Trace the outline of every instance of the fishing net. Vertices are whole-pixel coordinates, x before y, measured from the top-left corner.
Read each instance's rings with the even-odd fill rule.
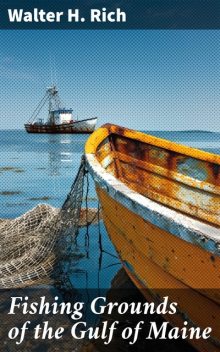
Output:
[[[86,173],[85,160],[83,156],[76,178],[73,183],[70,191],[61,209],[55,208],[49,205],[43,204],[39,205],[23,215],[13,220],[5,220],[0,223],[0,288],[13,288],[26,286],[36,282],[36,280],[44,278],[52,273],[60,270],[58,264],[66,252],[66,248],[71,248],[71,244],[77,236],[78,230],[83,221],[88,224],[89,220],[87,214],[87,210],[83,211],[82,206],[84,177]],[[82,220],[83,216],[87,218]]]

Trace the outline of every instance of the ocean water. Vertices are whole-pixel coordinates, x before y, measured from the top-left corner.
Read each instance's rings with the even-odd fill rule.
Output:
[[[88,135],[58,135],[28,134],[22,130],[0,130],[0,153],[1,157],[0,166],[0,218],[13,218],[22,214],[40,203],[48,203],[59,208],[64,201],[76,174]],[[171,140],[210,152],[220,154],[220,133],[199,131],[150,131],[149,133],[159,137]],[[95,201],[96,196],[92,182],[90,182],[90,199]]]
[[[80,163],[80,161],[86,139],[86,135],[56,135],[28,134],[24,131],[0,131],[0,149],[1,153],[0,176],[1,181],[0,198],[0,217],[12,218],[20,215],[40,203],[48,203],[53,206],[60,207],[64,201],[66,196],[69,191]]]
[[[81,157],[88,135],[58,135],[28,134],[22,130],[0,130],[0,137],[0,218],[13,218],[21,215],[34,207],[40,203],[46,203],[56,207],[61,207],[69,191],[79,166]],[[72,279],[77,287],[98,287],[99,285],[103,287],[108,287],[115,274],[120,268],[120,264],[117,258],[112,245],[105,231],[103,223],[101,226],[103,249],[113,255],[105,254],[102,255],[100,267],[100,253],[97,249],[99,241],[99,236],[98,225],[90,226],[90,241],[89,248],[85,249],[84,242],[86,229],[81,229],[79,239],[79,249],[83,254],[80,260],[75,265],[75,274],[72,274]],[[170,132],[168,131],[150,131],[151,134],[214,153],[220,154],[220,133],[197,131]],[[90,178],[89,187],[89,206],[95,207],[98,205],[93,182]]]

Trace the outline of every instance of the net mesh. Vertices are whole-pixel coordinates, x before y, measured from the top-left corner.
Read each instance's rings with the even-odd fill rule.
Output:
[[[73,183],[70,191],[62,207],[58,209],[46,204],[41,204],[19,217],[13,220],[8,220],[0,222],[0,288],[13,288],[27,286],[39,279],[42,279],[51,274],[55,269],[63,257],[67,247],[72,247],[70,245],[77,235],[80,223],[83,194],[84,177],[86,173],[85,160],[83,156],[77,175]]]

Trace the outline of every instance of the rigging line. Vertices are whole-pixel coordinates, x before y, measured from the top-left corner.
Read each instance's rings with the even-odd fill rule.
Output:
[[[91,220],[87,222],[87,226],[89,227],[92,223],[93,225],[93,223],[96,218],[98,214],[98,209],[95,214]]]
[[[48,98],[48,94],[47,91],[37,106],[32,114],[30,120],[28,121],[31,121],[37,116],[44,105]]]
[[[103,249],[103,253],[105,253],[112,257],[116,258],[117,259],[119,258],[115,255]]]
[[[54,82],[57,87],[58,83],[57,76],[56,64],[55,57],[52,58],[54,59],[53,62],[54,78]]]
[[[100,297],[100,284],[101,278],[102,262],[103,258],[102,245],[102,241],[100,227],[100,203],[98,200],[97,209],[98,209],[97,212],[98,227],[98,233],[99,251],[100,252],[99,254],[98,265],[99,263],[98,270],[98,292]]]
[[[98,239],[99,243],[100,255],[100,268],[101,270],[102,258],[103,247],[102,244],[102,238],[100,224],[100,203],[98,200],[98,228],[99,234],[98,232],[99,237]]]
[[[51,82],[52,87],[54,85],[53,72],[52,64],[51,53],[50,56],[50,68]]]
[[[86,172],[86,195],[85,199],[86,205],[86,231],[85,242],[85,246],[87,249],[87,257],[89,254],[89,250],[88,252],[89,246],[89,229],[88,212],[88,203],[89,187],[89,175],[87,170],[85,170]]]
[[[113,263],[103,267],[103,271],[105,269],[107,269],[114,266],[119,265],[121,265],[121,262],[115,262],[117,263]]]

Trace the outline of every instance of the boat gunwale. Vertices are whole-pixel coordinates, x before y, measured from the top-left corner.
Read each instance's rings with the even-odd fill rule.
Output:
[[[76,124],[77,123],[88,121],[95,120],[97,121],[98,118],[96,117],[92,118],[91,118],[80,120],[75,121],[71,123],[66,123],[60,124],[50,125],[46,124],[40,125],[35,125],[31,123],[27,123],[23,125],[26,127],[27,126],[39,126],[37,127],[41,126],[39,127],[43,126],[54,127],[52,126],[59,127],[63,127],[67,126],[70,127]]]
[[[161,138],[154,136],[150,135],[146,133],[126,128],[111,124],[105,124],[95,131],[91,141],[90,139],[90,146],[92,143],[92,148],[89,147],[88,142],[86,145],[86,151],[90,150],[90,153],[95,153],[97,148],[99,144],[93,142],[101,141],[99,136],[104,133],[105,138],[113,134],[124,137],[151,145],[174,152],[178,153],[181,155],[187,156],[204,161],[220,165],[220,155],[204,151],[200,149],[195,148],[181,144]]]
[[[220,231],[219,227],[212,224],[208,224],[183,213],[177,211],[155,201],[150,199],[131,189],[127,185],[111,174],[109,174],[97,159],[95,153],[100,143],[109,136],[112,129],[115,134],[115,127],[120,129],[120,127],[107,124],[95,131],[89,138],[86,143],[85,150],[85,155],[88,168],[98,186],[105,190],[109,195],[121,204],[141,217],[145,220],[162,229],[190,243],[196,244],[202,248],[210,252],[220,256]],[[143,133],[134,131],[136,136],[137,133],[140,139],[143,135]],[[184,147],[188,150],[193,148]],[[210,157],[209,153],[204,152],[206,154]]]

